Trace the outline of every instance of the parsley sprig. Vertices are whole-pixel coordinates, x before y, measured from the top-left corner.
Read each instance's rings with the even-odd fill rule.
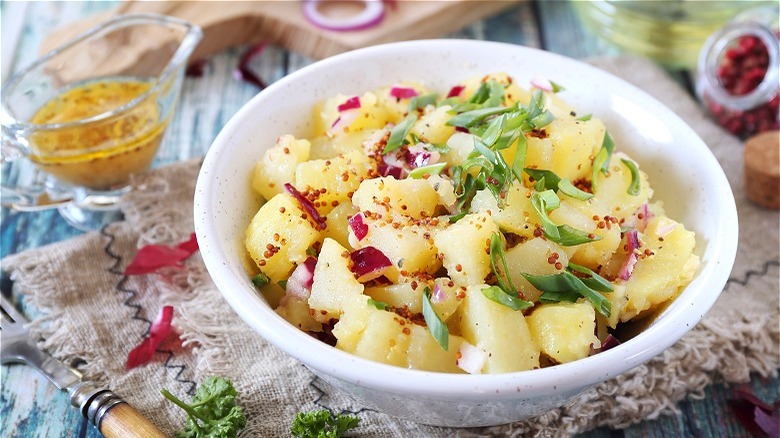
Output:
[[[340,438],[345,432],[358,426],[360,419],[355,416],[347,414],[334,414],[326,410],[318,410],[305,413],[301,412],[297,414],[291,426],[290,432],[294,437],[303,438]]]
[[[220,377],[210,377],[205,379],[197,389],[195,396],[189,404],[182,401],[165,389],[161,391],[163,396],[187,412],[188,416],[185,427],[175,433],[177,438],[229,438],[236,437],[238,431],[246,425],[246,419],[242,408],[236,404],[235,400],[237,393],[230,380]]]

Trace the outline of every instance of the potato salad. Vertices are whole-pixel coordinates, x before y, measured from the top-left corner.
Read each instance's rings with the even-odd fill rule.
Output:
[[[264,201],[246,230],[246,249],[253,262],[251,279],[279,315],[302,330],[339,349],[378,362],[415,369],[451,373],[501,373],[535,369],[585,358],[619,344],[621,324],[647,317],[675,298],[698,270],[694,233],[666,215],[661,203],[652,200],[653,189],[639,164],[620,151],[604,123],[594,115],[580,113],[560,99],[564,87],[540,77],[523,87],[505,73],[469,78],[447,90],[430,91],[422,83],[404,82],[356,95],[335,95],[313,109],[314,130],[309,138],[281,135],[256,163],[250,183]]]

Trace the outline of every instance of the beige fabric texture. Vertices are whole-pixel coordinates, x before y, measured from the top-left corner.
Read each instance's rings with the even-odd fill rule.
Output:
[[[139,247],[151,243],[172,244],[186,240],[193,230],[192,199],[200,161],[191,161],[154,170],[126,199],[126,221],[77,238],[8,257],[1,262],[27,300],[48,315],[33,322],[33,327],[45,340],[41,344],[60,360],[83,359],[81,367],[86,377],[107,385],[126,398],[169,434],[184,423],[184,414],[159,394],[162,387],[188,400],[194,384],[209,375],[228,376],[235,384],[249,420],[241,436],[266,437],[289,436],[289,425],[297,412],[322,408],[359,411],[361,406],[314,377],[303,365],[267,343],[236,316],[217,291],[197,254],[186,261],[186,269],[170,269],[159,275],[126,277],[121,274]],[[749,203],[743,192],[742,145],[707,119],[693,100],[657,66],[634,57],[592,60],[592,64],[633,82],[669,106],[687,121],[710,146],[725,169],[735,193],[740,219],[740,244],[736,264],[727,287],[715,305],[698,326],[661,355],[619,377],[590,388],[563,407],[528,421],[490,428],[457,430],[412,424],[369,410],[360,411],[361,425],[355,436],[441,437],[446,436],[567,436],[601,426],[623,428],[640,421],[675,412],[675,404],[687,396],[702,397],[704,388],[715,381],[747,382],[750,374],[774,375],[780,365],[780,343],[778,274],[780,217],[778,212],[760,209]],[[163,304],[175,306],[174,324],[183,342],[162,346],[151,364],[128,372],[123,368],[128,351],[142,339]]]

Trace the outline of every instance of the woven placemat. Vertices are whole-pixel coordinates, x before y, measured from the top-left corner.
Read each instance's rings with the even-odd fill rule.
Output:
[[[32,322],[33,330],[44,337],[43,346],[61,360],[82,360],[85,377],[104,383],[125,397],[169,434],[184,423],[184,414],[160,396],[160,388],[166,388],[184,399],[205,376],[218,375],[232,379],[239,393],[238,402],[245,407],[249,424],[241,435],[262,437],[289,436],[289,425],[298,411],[324,408],[357,412],[362,421],[355,436],[564,436],[607,425],[618,428],[675,411],[675,404],[686,396],[702,397],[704,388],[714,381],[747,382],[751,372],[764,376],[774,375],[780,365],[780,345],[778,268],[780,264],[779,213],[754,207],[743,194],[741,144],[709,121],[693,101],[677,84],[650,62],[632,57],[592,60],[593,64],[639,85],[681,115],[709,145],[725,169],[735,193],[740,219],[740,243],[736,264],[723,294],[703,321],[674,346],[642,366],[588,390],[563,407],[529,421],[489,428],[458,430],[417,425],[368,410],[316,378],[304,366],[263,340],[234,314],[213,285],[198,254],[187,260],[185,269],[172,269],[158,275],[126,277],[122,273],[140,246],[153,243],[172,244],[186,240],[193,231],[192,198],[200,161],[191,161],[153,170],[125,200],[125,221],[67,241],[7,257],[1,263],[28,300],[47,315]],[[161,346],[151,364],[126,372],[125,359],[129,350],[143,338],[163,304],[175,307],[174,324],[182,340]]]

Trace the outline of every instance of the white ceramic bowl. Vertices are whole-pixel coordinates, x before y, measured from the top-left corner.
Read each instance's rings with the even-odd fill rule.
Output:
[[[635,87],[591,66],[551,53],[508,44],[465,40],[431,40],[390,44],[353,51],[321,61],[293,73],[265,89],[242,108],[223,129],[208,152],[197,182],[195,201],[196,232],[204,262],[221,293],[241,318],[270,342],[299,360],[323,379],[366,405],[397,417],[428,424],[452,426],[495,425],[532,417],[558,406],[590,386],[616,376],[644,362],[671,346],[700,320],[718,297],[733,265],[737,244],[737,215],[733,196],[723,171],[704,142],[682,120],[661,103]],[[682,294],[642,333],[612,350],[577,361],[543,369],[495,375],[458,375],[418,371],[381,364],[348,354],[318,341],[287,323],[273,311],[256,291],[245,268],[244,230],[255,213],[256,200],[249,183],[254,163],[284,132],[306,137],[312,127],[312,104],[339,93],[356,94],[404,80],[421,80],[431,89],[446,92],[450,86],[473,76],[504,70],[526,87],[532,77],[539,74],[567,87],[562,97],[582,114],[593,113],[604,121],[619,148],[632,156],[649,175],[657,200],[663,200],[668,214],[696,232],[696,252],[703,260],[699,272]]]

